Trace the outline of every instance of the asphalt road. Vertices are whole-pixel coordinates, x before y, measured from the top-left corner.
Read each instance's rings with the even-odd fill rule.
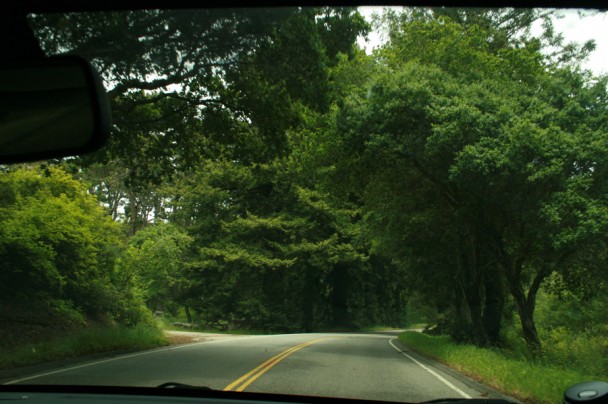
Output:
[[[156,386],[169,381],[226,390],[313,395],[396,401],[420,401],[443,398],[493,397],[494,392],[407,350],[389,333],[368,334],[300,334],[240,337],[231,337],[158,349],[76,364],[9,381],[5,384],[59,384]]]

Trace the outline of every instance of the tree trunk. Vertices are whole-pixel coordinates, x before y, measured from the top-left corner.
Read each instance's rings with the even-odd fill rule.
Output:
[[[479,346],[488,346],[488,339],[482,319],[483,308],[482,305],[482,272],[483,268],[480,264],[480,253],[478,245],[475,242],[474,238],[470,238],[468,243],[464,244],[470,248],[461,248],[458,264],[458,281],[461,291],[466,311],[466,327],[456,327],[467,334],[467,339]],[[470,259],[464,251],[470,251]]]
[[[129,222],[130,220],[129,227],[129,235],[132,236],[136,233],[137,228],[138,214],[138,210],[137,201],[135,193],[131,190],[129,190]]]
[[[455,283],[453,303],[453,316],[448,324],[450,336],[457,341],[461,341],[465,340],[470,341],[471,331],[471,323],[470,312],[466,300],[466,294],[460,279],[457,279]],[[443,333],[444,324],[438,324],[441,333]]]
[[[528,348],[533,355],[537,355],[542,353],[542,347],[534,321],[534,314],[536,298],[539,289],[542,282],[551,272],[547,267],[539,270],[534,278],[527,295],[525,294],[521,277],[522,263],[518,261],[512,269],[507,278],[512,295],[515,301],[516,307],[521,323],[523,335]]]
[[[485,288],[485,305],[482,320],[488,339],[488,342],[492,345],[499,345],[501,341],[500,334],[503,310],[505,302],[504,295],[504,291],[502,275],[498,269],[493,270],[489,269],[485,272],[484,286]]]
[[[332,289],[330,299],[332,307],[331,308],[331,319],[332,325],[340,327],[349,325],[347,305],[348,289],[348,273],[346,267],[343,265],[338,265],[331,271],[330,278]]]
[[[470,293],[469,305],[469,309],[471,314],[471,322],[472,326],[473,340],[477,346],[484,347],[488,345],[488,339],[487,335],[482,318],[481,296],[479,296],[480,291],[479,290],[480,285],[471,285],[476,289]]]
[[[314,284],[314,279],[313,272],[310,268],[306,268],[304,276],[305,276],[304,283],[302,298],[302,327],[303,331],[308,333],[313,331],[314,315],[314,293],[315,289]]]
[[[514,298],[522,329],[523,336],[528,348],[533,355],[539,355],[542,351],[542,347],[535,324],[533,314],[534,316],[534,308],[530,305],[523,292],[523,289],[519,288],[515,288],[516,290],[512,292]]]
[[[188,323],[192,323],[192,317],[188,306],[184,306],[184,310],[186,315],[187,321]]]

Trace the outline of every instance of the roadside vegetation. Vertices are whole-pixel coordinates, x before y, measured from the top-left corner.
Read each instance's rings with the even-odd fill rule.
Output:
[[[404,332],[398,338],[409,348],[438,360],[443,363],[507,394],[527,402],[542,403],[552,403],[560,401],[566,388],[582,381],[608,380],[608,356],[604,355],[608,345],[605,307],[607,303],[605,297],[599,297],[583,304],[572,295],[541,291],[537,300],[536,317],[540,338],[544,343],[542,353],[531,353],[525,344],[514,317],[506,318],[502,333],[502,343],[493,347],[479,347],[469,342],[458,341],[448,335],[431,335],[439,333],[430,328],[422,332]]]
[[[77,51],[103,70],[113,111],[114,133],[107,147],[96,154],[63,160],[0,167],[0,326],[14,344],[25,331],[28,343],[47,338],[31,322],[50,325],[51,334],[98,325],[129,331],[155,324],[154,311],[205,330],[228,332],[302,332],[429,324],[441,338],[419,336],[415,346],[471,350],[473,360],[487,362],[483,355],[504,355],[504,360],[574,372],[562,381],[606,375],[607,342],[608,194],[608,78],[582,69],[581,62],[594,50],[594,43],[568,44],[552,28],[551,13],[532,10],[414,9],[390,12],[375,21],[390,40],[370,55],[355,44],[371,28],[355,9],[249,9],[240,14],[223,9],[204,17],[175,11],[115,13],[107,20],[85,14],[33,15],[30,22],[47,54]],[[535,21],[544,22],[541,34],[530,30]],[[541,391],[522,395],[555,397],[553,392]],[[101,46],[124,37],[121,47]],[[520,379],[536,380],[519,371]]]
[[[13,368],[19,366],[25,366],[65,359],[84,357],[95,354],[116,351],[126,352],[144,350],[169,344],[167,340],[160,329],[154,326],[141,324],[133,327],[115,326],[90,326],[86,328],[72,330],[66,333],[56,333],[50,337],[40,338],[36,341],[16,344],[10,347],[0,347],[0,369]]]
[[[549,359],[532,358],[527,355],[523,356],[509,349],[489,348],[481,348],[472,344],[458,343],[448,336],[433,336],[416,332],[407,332],[400,335],[399,339],[411,349],[435,359],[486,385],[490,386],[508,395],[530,403],[556,403],[562,400],[564,391],[569,387],[582,381],[599,380],[606,380],[606,374],[598,374],[588,373],[576,366],[564,366]]]

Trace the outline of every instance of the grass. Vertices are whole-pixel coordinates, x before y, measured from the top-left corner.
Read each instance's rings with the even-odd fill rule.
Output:
[[[550,364],[531,361],[520,358],[510,357],[508,352],[492,349],[485,349],[465,344],[457,344],[446,336],[432,336],[415,332],[404,332],[399,337],[400,341],[415,351],[425,354],[487,385],[526,402],[537,403],[553,403],[562,401],[563,393],[571,385],[586,381],[595,380],[602,377],[585,374],[576,370],[566,370]]]
[[[0,352],[0,369],[31,365],[56,360],[78,357],[103,352],[117,350],[142,350],[167,345],[167,341],[159,328],[148,325],[142,325],[131,328],[121,327],[106,327],[96,326],[81,330],[75,330],[60,336],[55,337],[46,341],[25,344],[10,348],[3,348]]]

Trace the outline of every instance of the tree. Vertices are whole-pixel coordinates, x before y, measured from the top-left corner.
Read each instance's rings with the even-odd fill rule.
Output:
[[[238,150],[254,138],[242,139],[243,127],[256,127],[255,136],[278,146],[272,153],[281,153],[280,146],[285,144],[281,127],[296,118],[290,106],[294,102],[302,102],[308,105],[322,106],[322,102],[314,99],[326,83],[326,71],[338,52],[352,52],[356,37],[367,29],[366,21],[352,8],[333,10],[329,8],[299,8],[234,10],[224,9],[189,11],[152,10],[108,13],[103,16],[81,13],[58,15],[36,15],[31,17],[31,24],[45,51],[51,54],[75,53],[89,59],[102,72],[110,94],[115,128],[110,145],[100,154],[94,157],[94,161],[122,160],[131,169],[130,182],[153,182],[173,172],[177,163],[182,170],[193,166],[200,157],[213,157],[213,150],[201,150],[199,144],[209,146],[205,139],[213,141],[212,148],[228,144]],[[268,111],[282,115],[269,126]]]
[[[328,326],[349,328],[374,324],[378,321],[399,324],[404,303],[398,275],[392,274],[390,262],[379,263],[377,272],[368,265],[367,255],[369,248],[362,236],[356,208],[314,188],[300,170],[297,160],[277,159],[270,163],[249,165],[223,161],[207,162],[184,186],[175,219],[178,223],[186,223],[199,252],[192,266],[192,300],[200,302],[194,306],[210,324],[232,327],[259,328],[278,331],[313,330]]]
[[[322,110],[327,104],[322,98],[328,83],[327,70],[335,61],[338,53],[352,54],[357,36],[367,30],[367,24],[354,8],[293,8],[275,9],[182,11],[154,10],[107,13],[102,17],[85,13],[57,15],[33,15],[30,22],[45,51],[50,54],[75,53],[88,59],[102,72],[112,105],[114,127],[109,145],[103,151],[78,161],[85,168],[101,163],[112,169],[114,178],[122,178],[126,217],[131,235],[154,219],[148,216],[161,212],[167,199],[178,195],[159,195],[158,187],[194,169],[201,159],[232,158],[241,161],[267,161],[286,152],[286,132],[298,119],[299,104]],[[95,191],[114,208],[116,185],[110,190],[107,183],[98,183]]]
[[[192,240],[184,231],[174,225],[166,223],[157,223],[142,230],[129,240],[130,246],[125,251],[120,261],[119,270],[125,276],[133,278],[133,282],[141,292],[148,307],[152,310],[165,310],[178,303],[184,307],[189,314],[187,297],[189,288],[192,281],[189,276],[188,269],[190,258],[190,247]],[[193,322],[190,317],[189,322]]]
[[[487,38],[499,34],[492,28],[474,23],[460,24],[443,17],[394,19],[390,45],[377,54],[377,66],[368,73],[368,82],[361,88],[350,88],[333,113],[333,123],[324,138],[333,147],[321,151],[334,170],[334,178],[350,179],[351,189],[361,195],[372,218],[395,232],[389,236],[402,244],[393,246],[381,235],[394,256],[426,264],[426,274],[438,266],[441,279],[455,281],[452,297],[464,303],[472,338],[480,345],[496,341],[500,330],[499,320],[503,305],[502,284],[505,280],[517,307],[525,340],[533,352],[542,348],[533,320],[535,296],[543,280],[554,271],[563,272],[584,258],[586,248],[598,249],[605,241],[604,203],[602,199],[604,173],[594,169],[606,156],[598,144],[607,134],[598,117],[605,115],[605,86],[588,85],[584,75],[565,66],[549,68],[535,38],[527,39],[524,46],[510,40],[498,47],[488,46]],[[424,229],[441,225],[439,232]],[[565,83],[565,96],[557,95]],[[550,218],[555,209],[563,212]],[[597,94],[591,102],[590,93]]]

